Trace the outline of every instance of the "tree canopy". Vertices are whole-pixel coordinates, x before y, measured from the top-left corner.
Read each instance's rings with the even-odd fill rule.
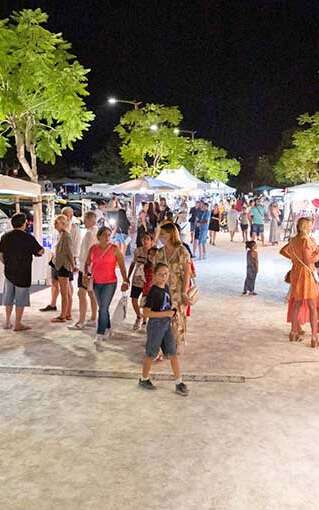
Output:
[[[94,117],[93,113],[87,110],[84,99],[89,94],[87,90],[87,75],[89,70],[84,68],[69,51],[72,46],[63,39],[62,34],[54,34],[43,27],[49,17],[39,9],[33,10],[25,9],[20,12],[14,12],[10,19],[0,20],[0,154],[2,158],[13,139],[15,143],[19,162],[32,181],[37,181],[37,158],[46,163],[54,163],[57,156],[61,155],[64,149],[72,149],[75,141],[81,139],[84,131],[88,129]]]
[[[199,177],[208,181],[215,180],[228,181],[228,175],[237,175],[241,167],[236,160],[228,158],[227,153],[224,149],[216,147],[208,140],[200,139],[191,140],[179,135],[178,127],[182,121],[183,117],[178,107],[171,107],[155,104],[148,104],[143,108],[137,109],[127,112],[121,119],[119,124],[115,129],[122,141],[120,153],[126,165],[130,166],[131,177],[139,177],[144,175],[157,176],[163,168],[175,168],[182,165],[186,166],[191,172]]]
[[[129,179],[129,172],[119,154],[119,146],[117,137],[110,138],[104,148],[93,155],[93,175],[94,181],[103,182],[110,184],[116,184]]]
[[[214,180],[218,180],[227,183],[229,175],[238,175],[240,168],[240,163],[235,159],[229,158],[226,150],[215,146],[209,141],[204,139],[198,138],[199,139],[189,140],[188,151],[184,158],[183,163],[193,174],[207,182]]]
[[[178,107],[171,107],[155,104],[147,104],[143,108],[132,110],[123,115],[118,126],[115,129],[122,141],[120,153],[126,165],[130,165],[130,172],[132,177],[139,177],[144,175],[153,176],[157,176],[165,166],[176,166],[187,150],[187,141],[174,133],[174,129],[179,125],[182,119],[182,115]]]
[[[279,182],[287,184],[295,184],[317,180],[319,179],[319,111],[312,116],[307,113],[302,115],[298,119],[299,129],[293,133],[291,147],[284,150],[275,166],[274,172],[276,177]]]

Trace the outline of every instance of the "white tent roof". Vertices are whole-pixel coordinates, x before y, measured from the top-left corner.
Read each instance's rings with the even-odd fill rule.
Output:
[[[159,192],[166,192],[178,190],[180,188],[176,184],[172,183],[165,182],[160,179],[148,177],[144,177],[138,179],[130,180],[115,186],[111,186],[108,191],[110,193],[120,193],[141,194]]]
[[[3,175],[0,175],[0,194],[20,196],[23,197],[36,197],[41,195],[41,188],[40,184],[35,183]]]
[[[216,181],[216,180],[209,183],[209,190],[218,193],[235,193],[236,191],[236,189],[232,187],[228,186],[228,185],[221,181]]]
[[[165,169],[159,174],[158,178],[164,181],[178,186],[183,189],[207,189],[207,184],[199,179],[195,176],[190,173],[185,167],[181,166],[180,168],[174,169]]]
[[[300,200],[312,200],[316,198],[319,199],[319,182],[313,182],[311,183],[307,183],[295,186],[288,188],[288,193],[293,197]]]
[[[109,194],[108,189],[112,187],[112,185],[105,183],[97,183],[90,186],[86,186],[86,188],[85,189],[87,193],[94,193]]]

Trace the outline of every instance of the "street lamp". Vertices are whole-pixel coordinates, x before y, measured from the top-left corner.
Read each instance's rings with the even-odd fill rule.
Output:
[[[153,123],[150,127],[150,130],[154,132],[157,132],[159,128],[158,129],[158,125],[154,124]]]
[[[141,101],[131,100],[126,100],[118,99],[114,97],[110,97],[107,101],[110,105],[114,105],[118,103],[122,103],[126,104],[133,105],[136,110],[142,105],[142,103]]]
[[[178,135],[182,133],[188,134],[191,135],[192,141],[194,141],[197,131],[193,130],[185,130],[177,128],[174,128],[174,134]]]

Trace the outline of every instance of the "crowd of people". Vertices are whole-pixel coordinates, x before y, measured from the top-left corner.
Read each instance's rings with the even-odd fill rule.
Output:
[[[149,389],[155,389],[149,377],[152,362],[162,360],[163,356],[170,358],[176,381],[176,392],[187,396],[188,390],[181,378],[178,356],[186,343],[187,321],[191,311],[190,293],[196,274],[194,260],[198,253],[198,260],[206,258],[207,243],[216,245],[217,234],[226,220],[231,242],[233,241],[239,224],[247,252],[247,271],[243,294],[256,295],[255,284],[258,268],[257,239],[264,245],[264,224],[268,214],[270,222],[270,235],[273,243],[279,243],[280,212],[276,203],[267,208],[257,199],[248,203],[244,200],[229,200],[211,204],[204,200],[200,200],[190,207],[186,198],[180,199],[176,210],[171,210],[164,197],[158,202],[142,202],[134,228],[133,217],[129,209],[119,206],[116,224],[108,216],[105,204],[101,203],[96,211],[86,211],[84,218],[85,232],[82,236],[71,207],[65,207],[55,219],[57,238],[53,254],[49,264],[51,268],[51,302],[42,308],[41,312],[57,312],[57,297],[61,296],[60,312],[50,319],[54,323],[65,323],[69,329],[78,331],[92,327],[96,328],[95,344],[99,352],[104,350],[111,335],[110,307],[118,282],[118,273],[121,277],[121,291],[127,293],[130,289],[130,298],[135,314],[134,331],[147,330],[146,354],[140,385]],[[312,347],[318,346],[317,329],[319,299],[314,264],[319,262],[319,250],[310,236],[312,225],[310,219],[302,218],[298,223],[298,233],[281,251],[282,255],[292,260],[293,265],[288,279],[291,286],[288,319],[292,324],[290,340],[295,341],[302,339],[302,325],[309,320],[312,328]],[[0,241],[0,252],[4,267],[5,277],[3,298],[6,314],[4,328],[24,331],[30,329],[23,321],[24,308],[30,304],[31,270],[33,256],[40,257],[44,252],[43,248],[26,230],[26,216],[22,213],[17,213],[11,218],[13,230],[3,235]],[[74,279],[78,282],[79,317],[73,324],[67,325],[72,320]],[[129,245],[134,248],[130,265],[126,268],[126,257]],[[16,309],[15,320],[12,324],[12,314],[14,304]]]

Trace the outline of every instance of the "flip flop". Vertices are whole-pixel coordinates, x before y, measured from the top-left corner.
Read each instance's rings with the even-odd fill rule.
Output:
[[[62,323],[66,322],[66,318],[58,317],[56,317],[50,320],[52,321],[50,322],[55,323]]]

